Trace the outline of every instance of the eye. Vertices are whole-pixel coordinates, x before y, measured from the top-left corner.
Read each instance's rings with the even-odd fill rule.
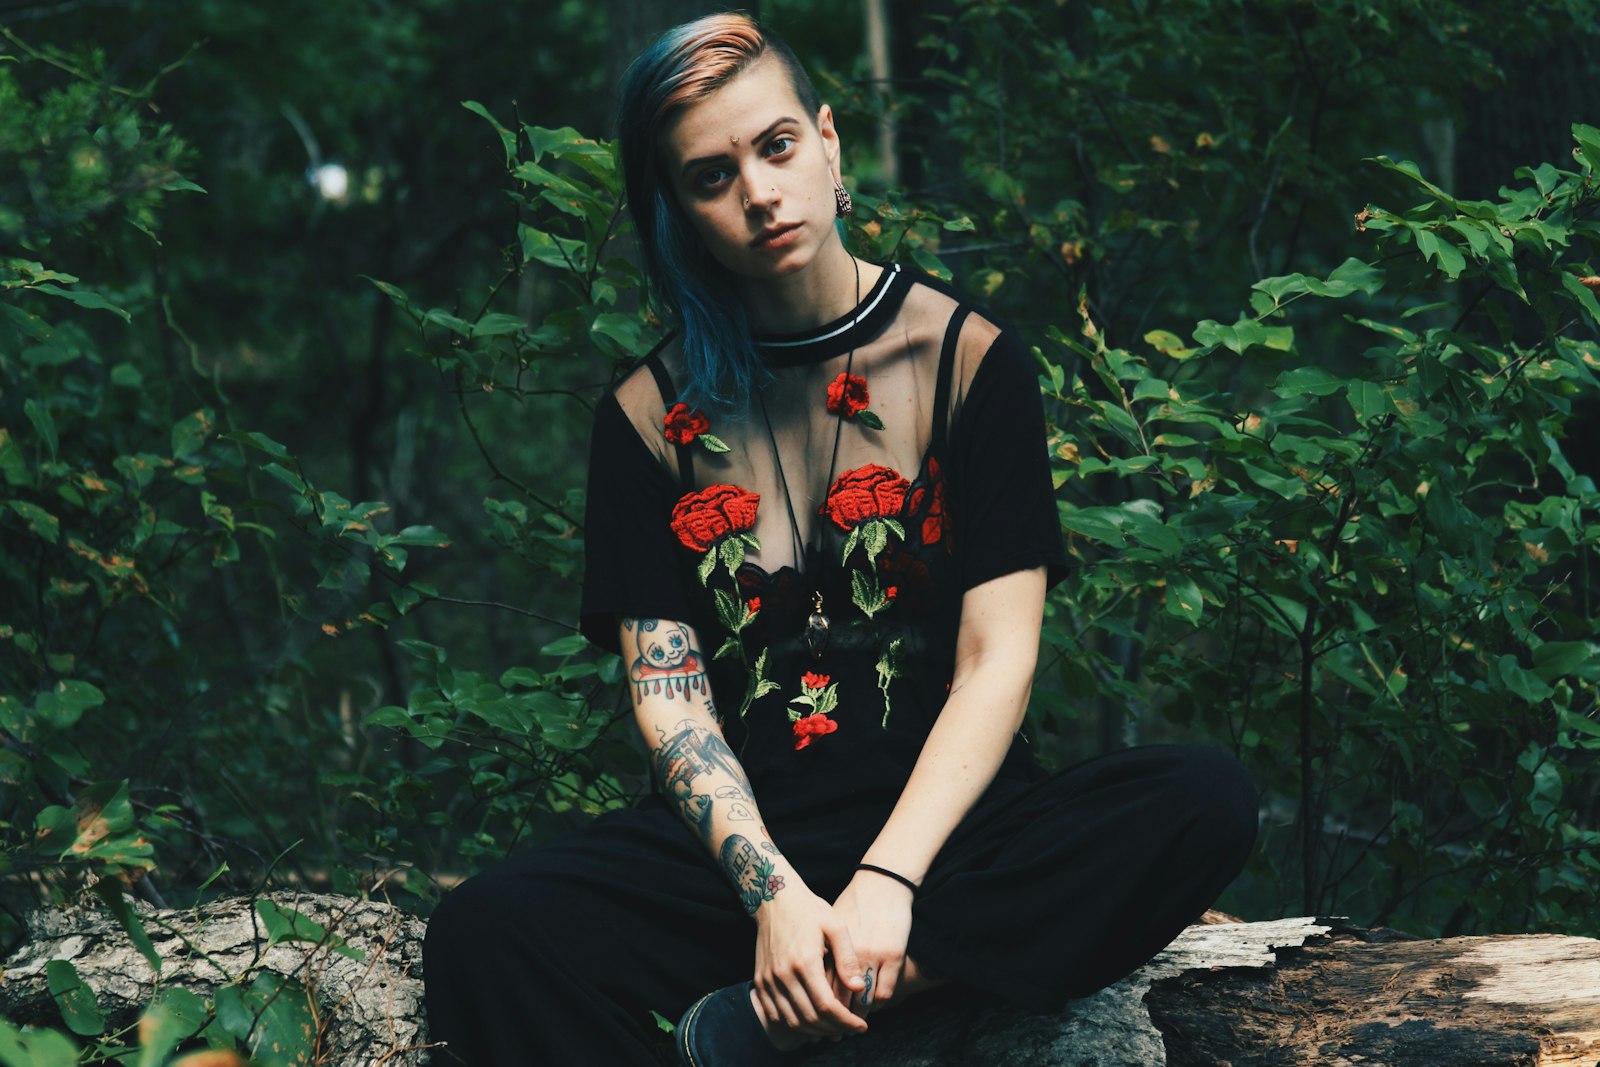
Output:
[[[666,654],[664,650],[658,646],[651,648],[648,654],[652,660],[660,661],[664,659]]]
[[[719,167],[713,167],[699,173],[696,179],[697,185],[704,189],[711,189],[722,183],[730,176],[730,172],[725,168]]]
[[[766,149],[767,156],[776,156],[786,154],[796,142],[796,138],[789,134],[779,134],[767,142]]]
[[[674,649],[681,648],[684,642],[682,637],[678,635],[675,635],[670,638],[670,644]]]

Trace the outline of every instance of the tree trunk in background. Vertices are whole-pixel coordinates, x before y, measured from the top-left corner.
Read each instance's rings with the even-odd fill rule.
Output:
[[[953,5],[946,0],[917,4],[911,0],[887,0],[889,66],[900,74],[891,85],[894,96],[904,98],[896,123],[897,171],[901,187],[914,198],[947,183],[960,163],[956,147],[949,137],[941,135],[938,114],[949,92],[939,83],[920,77],[931,56],[918,47],[918,41],[934,27],[924,16],[936,14],[954,15]]]
[[[896,114],[889,105],[892,85],[892,67],[889,48],[889,17],[887,0],[865,0],[863,7],[865,16],[868,59],[874,96],[878,99],[877,147],[879,178],[885,188],[896,188],[899,182]]]
[[[1580,166],[1572,157],[1571,124],[1600,125],[1600,58],[1586,51],[1587,38],[1557,35],[1539,53],[1496,56],[1506,77],[1505,85],[1480,91],[1463,102],[1464,119],[1455,136],[1455,184],[1444,187],[1462,199],[1494,198],[1502,185],[1522,186],[1529,183],[1514,177],[1516,167],[1546,162],[1569,171]],[[1581,401],[1566,424],[1568,437],[1562,449],[1578,474],[1600,479],[1600,406]],[[1538,330],[1526,309],[1512,309],[1528,319],[1521,332]]]
[[[1464,102],[1464,120],[1456,141],[1456,187],[1446,187],[1460,197],[1471,199],[1492,197],[1501,185],[1514,183],[1513,172],[1517,166],[1548,162],[1562,169],[1574,169],[1570,128],[1573,123],[1600,124],[1600,58],[1586,53],[1584,39],[1555,37],[1547,48],[1537,53],[1497,56],[1506,77],[1506,85],[1479,91]]]
[[[662,31],[699,16],[724,9],[698,0],[606,0],[605,8],[609,32],[606,59],[608,70],[606,84],[611,95],[608,115],[615,112],[617,86],[630,61]],[[751,13],[760,16],[759,2],[744,5]],[[612,131],[608,128],[602,134],[609,137]]]

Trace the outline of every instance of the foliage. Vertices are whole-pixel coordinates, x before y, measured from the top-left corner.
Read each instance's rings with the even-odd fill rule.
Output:
[[[1255,283],[1249,312],[1230,325],[1202,321],[1187,342],[1157,329],[1136,350],[1110,346],[1087,311],[1078,338],[1055,331],[1052,348],[1080,356],[1089,372],[1072,382],[1047,359],[1053,395],[1064,407],[1057,477],[1069,487],[1062,518],[1085,565],[1066,603],[1075,633],[1053,632],[1078,685],[1109,686],[1133,707],[1147,702],[1231,740],[1295,817],[1293,841],[1272,841],[1271,856],[1296,856],[1306,912],[1346,911],[1438,929],[1480,922],[1590,929],[1600,834],[1592,828],[1600,659],[1590,567],[1600,533],[1600,495],[1561,453],[1562,428],[1576,406],[1595,396],[1600,344],[1570,335],[1600,326],[1589,262],[1574,255],[1597,236],[1594,168],[1600,161],[1600,131],[1579,125],[1579,170],[1527,169],[1499,201],[1455,201],[1408,164],[1377,160],[1415,180],[1428,199],[1406,211],[1363,210],[1364,230],[1378,239],[1371,264],[1351,259],[1322,279],[1295,273]],[[1368,340],[1351,372],[1331,372],[1327,338],[1298,331],[1308,301],[1361,301],[1344,315]],[[1247,402],[1215,390],[1207,365],[1225,359],[1277,374],[1269,391]],[[1147,654],[1138,685],[1105,654],[1080,655],[1079,642],[1091,634],[1140,637]],[[1096,504],[1092,484],[1109,476],[1132,478],[1141,490],[1133,501]],[[1507,304],[1532,310],[1522,323],[1486,311]]]
[[[658,336],[642,313],[613,151],[549,101],[563,77],[592,97],[598,76],[553,73],[521,97],[543,101],[536,113],[467,81],[467,39],[442,45],[451,4],[423,3],[381,25],[298,1],[270,18],[230,0],[195,5],[159,56],[54,50],[0,27],[0,944],[20,936],[13,912],[90,886],[140,937],[123,893],[193,897],[282,875],[351,892],[435,893],[432,878],[629,801],[644,787],[618,663],[595,653],[572,628],[582,550],[582,442],[596,390]],[[1594,642],[1598,517],[1593,459],[1568,443],[1597,409],[1596,130],[1580,124],[1573,156],[1516,169],[1506,187],[1457,197],[1442,153],[1426,153],[1423,128],[1443,121],[1462,94],[1501,77],[1506,49],[1559,36],[1592,40],[1597,16],[1581,4],[1357,0],[1328,5],[977,0],[927,5],[915,54],[924,66],[887,95],[859,69],[823,77],[843,130],[873,130],[885,102],[901,128],[911,188],[887,189],[866,162],[848,169],[859,212],[848,231],[859,252],[951,279],[1014,320],[1036,346],[1073,574],[1051,600],[1029,734],[1055,760],[1168,736],[1213,738],[1239,752],[1264,788],[1264,844],[1230,906],[1245,913],[1336,912],[1427,933],[1544,928],[1594,934],[1600,865],[1600,649]],[[366,131],[382,148],[345,204],[307,207],[300,147],[264,105],[285,93],[309,127]],[[212,1001],[158,1001],[147,1029],[158,1038],[140,1062],[162,1063],[197,1027],[230,1049],[272,1005],[296,999],[241,981]],[[64,1029],[124,1057],[128,1036],[96,1031],[93,999],[54,967]],[[0,1063],[75,1061],[66,1035],[0,1026]],[[291,62],[229,65],[235,34],[275,32]],[[553,35],[591,32],[582,4],[526,15]],[[454,189],[411,128],[437,128],[464,175]],[[364,69],[379,86],[369,101],[344,91],[339,69]],[[178,64],[191,40],[220,33],[223,46]],[[262,916],[269,936],[297,936],[292,915]],[[110,27],[55,38],[120,41]]]

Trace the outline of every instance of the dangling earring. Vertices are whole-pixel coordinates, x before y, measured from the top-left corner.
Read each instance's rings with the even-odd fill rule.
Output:
[[[834,178],[834,190],[836,209],[836,217],[843,218],[853,213],[853,203],[848,191],[839,179]]]

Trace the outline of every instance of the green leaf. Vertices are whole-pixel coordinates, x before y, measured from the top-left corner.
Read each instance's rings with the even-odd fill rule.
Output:
[[[610,152],[605,144],[584,136],[573,127],[547,128],[536,126],[525,126],[523,132],[531,146],[535,162],[540,161],[547,154],[554,154],[559,157],[574,156],[597,158],[609,158]]]
[[[586,250],[580,242],[550,234],[523,223],[518,229],[523,262],[538,262],[561,270],[580,271],[586,267]]]
[[[127,322],[131,322],[131,316],[126,310],[110,301],[100,294],[86,290],[66,289],[50,284],[28,286],[36,291],[59,297],[85,308],[112,312]]]
[[[1580,305],[1590,317],[1591,324],[1595,329],[1600,329],[1600,302],[1596,298],[1594,294],[1578,277],[1562,272],[1561,277],[1563,286],[1576,297]]]
[[[1290,370],[1281,375],[1271,388],[1279,397],[1288,398],[1304,395],[1327,396],[1337,392],[1346,386],[1347,380],[1334,375],[1319,366],[1307,365]]]
[[[79,1062],[79,1052],[70,1039],[55,1030],[35,1028],[19,1029],[5,1019],[0,1019],[0,1063],[7,1067],[75,1067]]]
[[[1590,641],[1567,641],[1563,642],[1547,642],[1533,651],[1534,672],[1542,681],[1551,682],[1560,677],[1570,675],[1592,682],[1600,680],[1600,645]]]
[[[1293,329],[1289,327],[1267,327],[1255,319],[1242,318],[1232,326],[1225,326],[1211,319],[1204,320],[1197,325],[1193,333],[1194,339],[1203,347],[1213,347],[1220,344],[1240,355],[1251,346],[1260,345],[1274,350],[1287,351],[1293,347]]]
[[[494,126],[502,144],[505,162],[509,163],[516,157],[516,133],[500,124],[487,109],[484,105],[472,100],[461,101],[461,106],[467,110],[482,117]]]
[[[85,711],[103,704],[106,698],[97,687],[87,682],[72,680],[63,680],[47,691],[39,695],[35,702],[35,711],[40,718],[54,729],[65,730],[74,726]]]
[[[675,1033],[676,1029],[676,1024],[652,1009],[650,1013],[657,1027],[663,1032],[669,1034]]]
[[[709,433],[702,433],[697,436],[696,440],[709,452],[716,454],[730,452],[730,447],[719,438]]]
[[[540,730],[542,740],[553,748],[567,752],[579,751],[591,745],[604,727],[604,716],[591,715],[581,700],[568,698],[546,691],[529,694],[534,719]]]
[[[540,654],[559,657],[566,657],[583,651],[589,647],[587,639],[580,633],[574,633],[547,643],[540,650]]]
[[[50,544],[58,544],[60,523],[58,518],[33,503],[19,500],[7,501],[7,506],[24,520],[30,532]]]
[[[246,1048],[256,1067],[309,1067],[313,1060],[316,1030],[309,994],[298,982],[269,971],[259,974],[243,998],[243,1005],[253,1022]]]
[[[395,534],[381,538],[382,546],[397,545],[436,548],[446,548],[451,544],[449,537],[434,527],[425,525],[415,525],[406,527]]]
[[[1410,161],[1396,161],[1384,155],[1369,157],[1366,161],[1375,162],[1387,169],[1404,175],[1423,188],[1435,199],[1446,206],[1459,211],[1459,203],[1446,192],[1423,177],[1417,164]]]
[[[1345,285],[1370,297],[1374,295],[1384,287],[1386,277],[1385,272],[1374,266],[1355,258],[1348,258],[1327,277],[1329,282]]]
[[[11,485],[32,485],[33,479],[29,465],[24,458],[20,447],[8,429],[0,426],[0,475],[4,476],[5,483]]]
[[[117,920],[136,948],[149,964],[157,975],[161,973],[163,962],[161,957],[156,951],[141,921],[121,891],[119,880],[114,878],[100,878],[91,888]]]
[[[1169,614],[1186,619],[1192,624],[1198,625],[1204,613],[1204,600],[1198,585],[1192,578],[1183,574],[1177,574],[1169,577],[1166,589],[1165,605]]]
[[[1394,406],[1387,392],[1378,384],[1367,381],[1354,381],[1349,384],[1347,398],[1357,417],[1364,424],[1375,418],[1395,412]]]
[[[58,449],[58,438],[53,417],[47,406],[32,398],[28,398],[23,405],[24,412],[34,427],[40,438],[44,443],[52,462],[56,461]]]
[[[473,338],[516,334],[525,327],[524,321],[516,315],[496,312],[485,315],[472,325],[470,334]]]
[[[1116,548],[1126,547],[1123,536],[1115,509],[1104,507],[1070,509],[1062,515],[1062,523],[1067,529]]]
[[[84,1036],[94,1036],[103,1033],[105,1022],[93,992],[81,979],[72,963],[62,959],[54,959],[47,962],[47,979],[50,992],[67,1025],[74,1033]]]
[[[534,689],[541,688],[545,685],[544,676],[532,668],[524,667],[515,667],[506,670],[499,678],[498,683],[503,689],[528,688]]]
[[[1166,330],[1155,330],[1147,332],[1142,339],[1157,351],[1175,360],[1183,360],[1194,354],[1196,350],[1184,346],[1181,339],[1175,334]],[[1062,382],[1055,382],[1054,386],[1057,391],[1061,389]]]
[[[358,960],[364,959],[364,953],[347,945],[345,939],[329,932],[326,928],[293,908],[284,907],[267,898],[260,898],[255,903],[255,911],[262,920],[268,935],[268,947],[285,941],[306,942],[326,945],[342,955]]]
[[[616,343],[623,351],[631,354],[637,351],[641,345],[642,329],[638,316],[613,312],[606,312],[597,316],[591,327],[591,334],[605,337]]]
[[[1494,663],[1494,670],[1505,689],[1531,704],[1537,704],[1549,699],[1555,692],[1538,675],[1521,667],[1515,655],[1507,653],[1501,656]]]
[[[220,435],[220,439],[237,443],[279,459],[291,459],[290,454],[286,447],[262,433],[250,431],[233,431]]]
[[[922,270],[944,281],[952,280],[952,274],[939,257],[924,248],[913,248],[910,252],[910,258]]]
[[[1465,259],[1453,243],[1438,236],[1431,230],[1417,224],[1412,229],[1418,248],[1425,258],[1436,262],[1440,269],[1452,280],[1456,279],[1465,267]]]
[[[171,429],[171,451],[174,458],[181,459],[192,459],[199,451],[207,440],[215,431],[215,412],[210,409],[200,409],[179,420]]]
[[[205,1028],[210,1016],[200,998],[188,990],[180,988],[163,989],[140,1020],[138,1031],[141,1041],[137,1067],[161,1067],[180,1044],[198,1034]]]

